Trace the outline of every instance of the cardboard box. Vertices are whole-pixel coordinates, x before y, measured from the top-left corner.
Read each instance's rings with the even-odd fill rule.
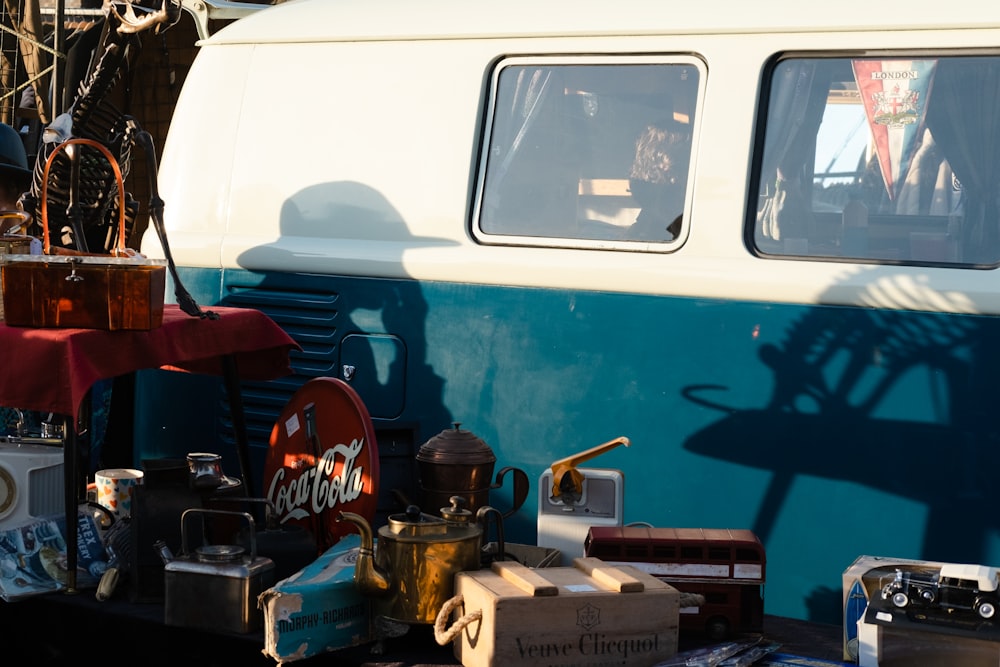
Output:
[[[498,665],[525,667],[596,667],[609,664],[620,665],[651,666],[677,653],[679,591],[654,577],[630,566],[612,566],[596,558],[576,558],[573,566],[535,569],[511,562],[495,562],[489,570],[458,573],[455,579],[456,598],[464,602],[454,613],[448,635],[458,631],[453,640],[456,656],[465,667],[488,667]]]
[[[281,664],[372,641],[371,610],[369,601],[357,591],[354,582],[354,572],[360,546],[360,535],[350,533],[332,546],[314,562],[261,594],[259,601],[264,613],[265,653]]]
[[[843,653],[845,659],[856,661],[863,667],[886,667],[918,664],[924,667],[954,665],[1000,665],[1000,621],[981,619],[970,609],[949,609],[940,605],[936,596],[932,603],[918,604],[914,597],[904,608],[896,608],[890,602],[882,600],[882,588],[895,580],[897,570],[902,571],[905,582],[915,575],[919,581],[926,581],[927,575],[933,574],[935,583],[942,567],[955,565],[937,561],[861,556],[843,573],[844,633]]]
[[[858,624],[862,619],[872,596],[878,596],[880,587],[879,583],[882,576],[894,571],[897,566],[905,566],[912,567],[926,565],[940,566],[940,564],[919,560],[861,555],[843,572],[843,659],[858,662],[859,650]]]
[[[1000,642],[931,631],[924,626],[887,626],[866,622],[863,617],[859,623],[858,667],[953,667],[996,667],[1000,662]]]
[[[31,519],[0,531],[0,598],[8,602],[35,595],[48,594],[66,589],[67,579],[65,564],[67,546],[65,537],[67,533],[65,515],[51,515]],[[92,515],[80,512],[77,516],[77,589],[96,589],[107,566],[109,557],[101,537],[100,531]]]

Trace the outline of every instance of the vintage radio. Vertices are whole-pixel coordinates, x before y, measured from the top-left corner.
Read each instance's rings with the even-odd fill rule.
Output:
[[[59,514],[65,511],[65,502],[63,463],[64,455],[62,447],[50,445],[0,442],[0,529],[18,526],[38,518]]]

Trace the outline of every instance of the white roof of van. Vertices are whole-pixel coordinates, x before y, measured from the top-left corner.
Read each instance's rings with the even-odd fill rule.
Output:
[[[202,44],[334,41],[407,40],[598,35],[640,35],[702,33],[808,32],[846,30],[879,31],[895,29],[962,29],[1000,26],[1000,2],[981,3],[968,0],[946,3],[936,0],[912,0],[904,4],[851,0],[821,6],[810,2],[783,0],[716,0],[666,3],[661,0],[514,0],[491,4],[466,0],[295,0],[261,9],[219,31]]]
[[[981,565],[965,564],[943,564],[940,570],[940,577],[944,578],[946,577],[977,581],[978,590],[987,591],[996,590],[998,585],[996,568]]]

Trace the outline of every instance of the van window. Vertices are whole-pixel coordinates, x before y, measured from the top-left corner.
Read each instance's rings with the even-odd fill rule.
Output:
[[[763,149],[756,163],[757,196],[752,207],[752,244],[761,255],[830,258],[883,263],[931,264],[988,267],[1000,263],[1000,118],[995,111],[1000,95],[1000,58],[983,56],[895,56],[889,57],[783,57],[769,71]]]
[[[480,242],[578,247],[616,247],[645,250],[670,249],[681,238],[688,196],[696,108],[702,65],[693,59],[654,60],[631,58],[562,62],[514,59],[502,63],[495,72],[480,177],[480,200],[473,232]]]

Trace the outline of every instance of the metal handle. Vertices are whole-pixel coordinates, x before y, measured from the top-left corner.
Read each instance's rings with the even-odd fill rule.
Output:
[[[628,448],[631,443],[627,437],[621,436],[590,449],[553,462],[550,467],[553,474],[552,498],[558,498],[564,491],[577,497],[582,494],[583,474],[578,471],[576,466],[622,444]],[[564,479],[566,475],[570,476]]]
[[[182,542],[181,547],[182,553],[186,556],[191,553],[188,547],[187,519],[193,514],[197,514],[221,516],[227,516],[241,518],[246,521],[249,529],[250,549],[250,561],[255,560],[257,555],[256,536],[256,530],[253,517],[248,512],[242,512],[223,510],[219,510],[196,508],[191,508],[184,511],[181,516],[181,538]],[[203,541],[204,539],[204,528],[203,530]]]
[[[63,279],[68,282],[81,282],[85,280],[83,276],[77,274],[77,269],[82,261],[79,257],[72,257],[67,261],[70,264],[71,270],[70,274]]]
[[[512,507],[507,512],[503,513],[503,518],[508,518],[516,512],[524,503],[528,495],[530,484],[526,473],[522,470],[512,466],[508,466],[500,470],[496,476],[495,482],[489,489],[498,489],[502,487],[503,483],[503,479],[507,473],[513,473],[513,478]]]
[[[125,213],[126,203],[125,198],[124,181],[119,164],[111,152],[102,144],[94,140],[81,138],[71,138],[56,146],[46,160],[43,171],[43,177],[40,196],[41,210],[41,219],[43,235],[43,254],[51,254],[51,245],[47,211],[48,187],[50,170],[56,155],[71,146],[75,145],[88,146],[98,150],[110,164],[114,173],[117,186],[119,202],[118,228],[111,254],[113,256],[119,257],[128,255],[125,240],[125,228],[126,224]],[[74,164],[78,164],[79,156],[71,156]]]

